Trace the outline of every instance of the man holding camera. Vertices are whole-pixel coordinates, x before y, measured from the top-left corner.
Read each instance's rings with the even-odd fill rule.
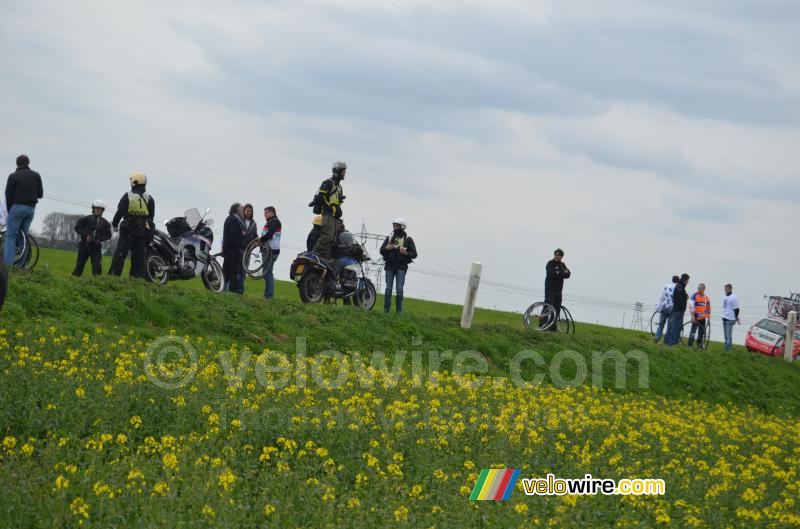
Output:
[[[393,232],[385,240],[379,250],[385,261],[386,281],[384,311],[388,314],[391,310],[391,305],[393,285],[396,285],[396,310],[398,314],[402,313],[403,303],[403,290],[408,266],[417,256],[416,246],[412,238],[406,234],[406,221],[400,217],[393,220]]]

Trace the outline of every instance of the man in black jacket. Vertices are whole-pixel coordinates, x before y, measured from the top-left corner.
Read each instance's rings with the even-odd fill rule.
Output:
[[[243,206],[238,202],[233,204],[229,210],[229,214],[224,223],[223,230],[222,251],[224,260],[223,267],[223,274],[225,281],[225,290],[231,292],[243,294],[243,284],[239,285],[244,279],[242,272],[243,245],[245,240],[246,230],[242,217],[243,213]]]
[[[337,223],[341,222],[342,214],[341,204],[345,199],[341,185],[345,177],[347,166],[344,162],[335,162],[332,166],[332,177],[323,181],[313,202],[314,212],[322,215],[320,235],[313,248],[313,252],[321,258],[330,259],[332,255],[332,249],[336,240]]]
[[[102,200],[98,199],[92,203],[92,214],[81,218],[77,222],[75,228],[81,239],[78,245],[78,256],[73,275],[78,277],[82,275],[87,260],[91,259],[93,276],[99,275],[103,272],[101,268],[102,258],[102,243],[111,238],[111,227],[109,222],[102,216],[105,210],[105,204]]]
[[[571,276],[571,272],[562,261],[565,252],[559,248],[554,251],[554,258],[547,263],[546,268],[545,293],[545,303],[555,306],[556,312],[556,324],[551,326],[549,330],[552,332],[557,332],[557,323],[561,308],[562,302],[563,281]]]
[[[676,284],[672,295],[673,299],[673,307],[667,337],[664,342],[667,346],[678,345],[682,330],[684,314],[687,308],[688,300],[688,295],[686,290],[690,277],[688,274],[684,273]]]
[[[260,238],[262,246],[268,245],[271,252],[271,260],[266,268],[264,276],[265,282],[265,289],[264,298],[268,300],[274,298],[274,268],[275,262],[280,254],[280,244],[282,236],[282,224],[277,215],[275,207],[269,206],[264,209],[264,214],[266,222],[262,229],[262,234]],[[267,259],[265,257],[262,261],[266,263]]]
[[[16,158],[16,171],[9,175],[5,190],[5,200],[8,211],[7,226],[3,259],[10,267],[15,262],[17,239],[21,231],[26,236],[34,217],[35,209],[39,199],[43,198],[43,189],[40,175],[29,168],[30,160],[24,153]],[[18,263],[20,267],[26,263]]]
[[[388,314],[391,310],[391,303],[393,284],[396,291],[396,313],[402,313],[404,285],[409,263],[418,256],[415,244],[412,238],[406,234],[406,221],[400,217],[393,221],[393,232],[385,240],[379,250],[385,261],[386,281],[384,311]]]
[[[113,229],[120,232],[117,248],[112,260],[110,274],[120,276],[129,250],[131,254],[131,264],[130,277],[146,278],[145,263],[147,246],[153,234],[155,205],[154,199],[146,192],[147,177],[144,173],[136,172],[130,176],[131,191],[123,195],[119,202],[117,211],[112,220]]]

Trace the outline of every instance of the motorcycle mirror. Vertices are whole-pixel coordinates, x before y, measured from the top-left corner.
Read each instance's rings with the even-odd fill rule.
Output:
[[[208,215],[210,212],[210,208],[206,208],[205,211],[204,215]]]

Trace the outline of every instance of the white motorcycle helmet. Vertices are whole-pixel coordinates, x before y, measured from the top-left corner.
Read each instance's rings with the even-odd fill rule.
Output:
[[[146,175],[142,172],[135,172],[130,175],[130,181],[131,187],[138,185],[147,185],[147,179]]]
[[[402,230],[406,230],[407,224],[406,219],[400,217],[393,219],[393,224],[395,224],[400,225]]]
[[[97,199],[92,202],[92,208],[97,208],[105,210],[106,208],[104,201],[101,199]]]

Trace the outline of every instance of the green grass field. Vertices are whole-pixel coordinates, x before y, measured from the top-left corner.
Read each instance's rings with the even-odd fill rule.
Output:
[[[245,296],[209,294],[198,279],[160,287],[124,277],[70,278],[74,253],[44,250],[36,271],[12,273],[9,295],[0,323],[0,484],[6,494],[0,508],[1,527],[569,527],[786,527],[800,524],[795,502],[800,492],[799,366],[714,344],[706,351],[656,346],[647,334],[579,323],[575,336],[526,333],[517,314],[478,310],[473,330],[459,329],[459,306],[409,299],[402,317],[332,305],[302,306],[292,283],[278,282],[276,300],[261,300],[263,283],[248,281]],[[557,477],[660,478],[666,482],[665,496],[525,496],[520,482],[509,501],[468,501],[481,468],[521,468],[521,477]],[[522,363],[520,375],[528,381],[540,374],[543,383],[529,388],[509,381],[511,359],[524,350],[538,352],[547,364]],[[471,349],[487,360],[486,376],[460,376],[451,358]],[[641,362],[597,362],[597,352],[616,351],[646,355],[645,384],[640,384]],[[385,352],[388,365],[401,358],[396,381],[369,363],[374,351]],[[586,381],[572,388],[561,383],[578,377]],[[298,338],[305,342],[305,355],[297,357]],[[186,354],[164,353],[166,346],[177,347]],[[289,256],[282,256],[277,268],[289,267]],[[435,357],[447,357],[432,372]],[[571,356],[553,370],[554,360]]]

